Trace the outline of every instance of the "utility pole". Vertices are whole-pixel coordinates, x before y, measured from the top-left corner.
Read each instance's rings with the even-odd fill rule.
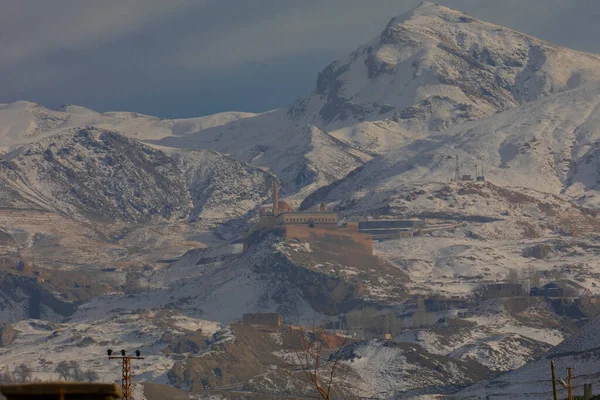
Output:
[[[558,381],[566,390],[567,388],[568,396],[568,400],[573,400],[573,383],[572,381],[574,377],[572,373],[573,368],[570,367],[566,369],[568,372],[567,381],[566,383],[563,379],[559,379]],[[554,367],[554,363],[552,361],[552,367]]]
[[[131,379],[132,379],[131,366],[131,359],[143,359],[145,358],[140,356],[140,351],[138,350],[135,351],[136,356],[127,356],[125,350],[120,350],[121,356],[112,356],[113,351],[111,349],[107,349],[108,359],[122,359],[122,386],[123,396],[122,400],[133,400],[133,389]]]
[[[568,370],[568,376],[567,380],[568,390],[568,400],[573,400],[573,388],[572,377],[573,379],[572,372],[572,368],[569,367]]]
[[[554,400],[558,400],[558,396],[556,383],[555,364],[553,359],[551,362],[551,364],[552,382],[553,394],[553,398]]]

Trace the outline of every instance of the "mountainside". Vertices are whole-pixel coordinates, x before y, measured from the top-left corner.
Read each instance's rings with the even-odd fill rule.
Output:
[[[345,178],[314,193],[311,203],[318,199],[332,202],[357,196],[367,192],[392,192],[402,187],[429,182],[447,182],[454,178],[458,159],[460,174],[468,174],[474,177],[483,173],[487,180],[499,185],[535,189],[542,192],[565,196],[584,205],[596,206],[599,178],[597,165],[600,161],[597,150],[599,138],[597,108],[600,103],[600,86],[591,84],[586,87],[563,92],[495,115],[489,118],[465,124],[414,142],[395,151],[376,158]]]
[[[551,360],[555,360],[557,378],[563,379],[566,375],[566,368],[574,368],[575,373],[574,386],[574,395],[583,395],[583,383],[591,383],[595,388],[599,383],[597,360],[600,355],[599,351],[600,347],[597,334],[600,322],[600,316],[596,318],[583,327],[581,331],[568,338],[550,351],[543,357],[529,363],[520,368],[490,380],[484,380],[460,392],[451,398],[460,399],[478,399],[484,397],[509,398],[517,396],[529,399],[546,399],[552,396],[552,387],[548,384],[551,380],[550,365]],[[566,395],[566,391],[558,385],[560,399]]]
[[[221,220],[241,216],[269,197],[273,179],[269,174],[211,151],[185,152],[171,156],[114,132],[90,127],[59,134],[19,148],[3,156],[0,175],[3,185],[8,188],[3,208],[22,208],[29,202],[41,209],[98,220],[148,221],[153,220],[167,221],[201,217],[205,213],[214,219],[216,212]],[[248,189],[240,193],[236,190],[244,187]]]
[[[284,191],[290,194],[300,191],[305,193],[342,178],[347,174],[371,158],[370,155],[337,139],[326,132],[309,123],[291,121],[284,110],[277,110],[254,117],[232,122],[226,125],[204,130],[184,137],[169,137],[153,143],[176,148],[208,148],[222,152],[236,159],[269,169],[280,178]]]
[[[169,220],[186,218],[191,205],[185,183],[176,163],[162,152],[128,139],[117,133],[95,129],[64,133],[20,148],[4,157],[3,175],[15,185],[23,186],[40,197],[40,202],[53,210],[67,214],[77,214],[94,219],[105,219],[144,220],[155,216]]]
[[[241,217],[254,210],[256,206],[263,203],[270,198],[276,177],[250,165],[242,163],[211,150],[202,150],[188,151],[169,151],[170,156],[175,160],[183,174],[184,179],[194,205],[190,220],[202,219],[222,222]]]
[[[84,319],[91,315],[106,316],[110,309],[134,310],[150,306],[174,307],[189,315],[226,323],[239,319],[245,312],[278,312],[290,323],[311,321],[316,312],[335,315],[371,304],[380,306],[398,301],[405,297],[404,288],[408,280],[407,276],[387,262],[374,256],[356,253],[348,244],[331,240],[306,242],[302,241],[287,242],[270,236],[249,251],[241,253],[241,245],[234,245],[192,250],[167,266],[155,271],[147,284],[151,290],[149,296],[140,290],[135,297],[124,294],[97,297],[80,308],[74,317]]]

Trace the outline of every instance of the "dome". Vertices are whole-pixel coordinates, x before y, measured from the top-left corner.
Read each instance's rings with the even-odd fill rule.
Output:
[[[278,210],[282,211],[285,210],[290,210],[291,208],[290,204],[283,200],[280,200],[278,203]]]

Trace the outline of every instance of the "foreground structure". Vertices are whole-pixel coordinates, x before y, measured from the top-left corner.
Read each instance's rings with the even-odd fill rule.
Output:
[[[124,396],[120,387],[114,384],[79,383],[57,382],[52,383],[44,383],[22,384],[0,386],[0,393],[8,400],[108,400],[119,399]]]

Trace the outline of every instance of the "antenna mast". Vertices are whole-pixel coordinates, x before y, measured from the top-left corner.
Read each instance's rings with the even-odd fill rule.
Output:
[[[457,153],[456,158],[456,164],[455,177],[455,181],[460,181],[460,177],[459,162],[459,157]]]

